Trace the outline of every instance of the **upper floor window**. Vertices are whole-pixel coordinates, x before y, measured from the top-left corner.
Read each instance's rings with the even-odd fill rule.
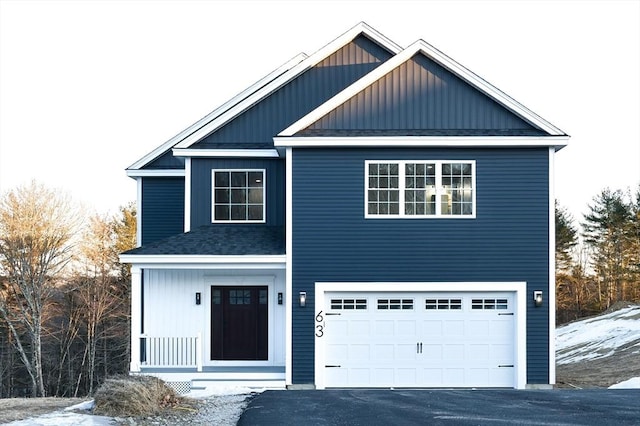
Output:
[[[213,170],[213,211],[212,218],[213,222],[265,222],[265,203],[264,199],[265,187],[265,170]]]
[[[456,161],[429,160],[425,161],[365,161],[365,168],[365,217],[402,217],[406,218],[449,217],[475,217],[475,161]]]

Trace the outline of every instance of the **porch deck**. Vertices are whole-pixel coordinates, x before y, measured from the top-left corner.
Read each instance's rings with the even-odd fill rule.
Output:
[[[157,377],[163,380],[181,394],[185,394],[195,391],[212,391],[216,389],[240,387],[245,388],[285,389],[285,366],[227,367],[209,366],[202,366],[200,371],[194,367],[152,367],[146,368],[142,365],[139,372],[134,372],[130,374],[139,374]]]

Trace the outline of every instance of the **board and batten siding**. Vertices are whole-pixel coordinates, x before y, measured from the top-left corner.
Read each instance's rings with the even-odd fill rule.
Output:
[[[142,180],[142,211],[141,215],[142,223],[142,238],[141,245],[147,244],[174,235],[184,232],[184,177],[144,177]]]
[[[448,130],[465,131],[505,132],[524,131],[535,134],[544,133],[432,60],[421,54],[417,55],[387,74],[327,114],[310,126],[308,130],[341,130],[356,131],[421,130]]]
[[[272,137],[360,78],[380,65],[392,56],[389,52],[364,36],[358,36],[354,40],[306,71],[242,113],[224,126],[194,145],[194,148],[215,144],[249,144],[262,143],[272,145]]]
[[[231,158],[209,159],[194,158],[191,162],[191,228],[212,223],[212,170],[219,170],[234,169],[243,170],[256,169],[265,170],[266,176],[265,200],[266,204],[266,225],[279,226],[284,226],[284,214],[285,202],[284,198],[285,188],[285,167],[283,159],[235,159]]]
[[[210,337],[211,285],[255,285],[256,282],[263,286],[266,281],[273,282],[270,293],[269,314],[272,318],[269,346],[272,357],[270,361],[275,365],[285,365],[285,344],[284,305],[277,305],[277,293],[285,293],[284,272],[276,270],[255,270],[249,271],[238,269],[228,270],[176,269],[146,269],[144,273],[143,293],[144,297],[144,333],[151,337],[194,337],[200,332],[203,340],[203,360],[205,365],[210,364]],[[195,305],[195,292],[201,292],[201,305]]]
[[[549,262],[548,148],[517,149],[433,149],[298,149],[293,151],[293,217],[292,292],[307,291],[307,306],[303,308],[293,304],[292,354],[293,383],[314,383],[314,285],[319,282],[527,282],[527,295],[538,289],[548,292]],[[382,219],[364,217],[365,160],[476,160],[476,218]],[[531,298],[527,297],[527,383],[549,383],[548,352],[549,320],[548,302],[540,308],[534,308]]]

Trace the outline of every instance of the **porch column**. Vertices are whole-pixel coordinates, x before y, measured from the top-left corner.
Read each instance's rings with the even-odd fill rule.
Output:
[[[130,352],[131,356],[130,368],[130,372],[140,372],[140,348],[141,326],[141,296],[142,274],[142,270],[140,267],[132,265],[131,272],[131,329],[130,333],[131,337],[131,348]]]

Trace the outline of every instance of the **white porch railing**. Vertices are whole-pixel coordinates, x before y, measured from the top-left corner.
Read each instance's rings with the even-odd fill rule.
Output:
[[[163,337],[140,335],[140,342],[141,366],[145,368],[173,368],[177,367],[194,368],[198,371],[202,371],[202,342],[201,333],[197,333],[197,336]]]

